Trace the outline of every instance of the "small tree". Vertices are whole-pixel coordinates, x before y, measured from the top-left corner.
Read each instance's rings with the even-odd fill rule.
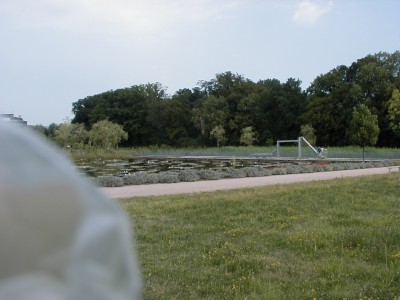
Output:
[[[128,134],[124,131],[122,126],[118,124],[111,122],[107,120],[103,120],[94,124],[89,132],[89,138],[90,144],[96,146],[104,148],[117,148],[118,144],[123,140],[127,140]]]
[[[380,130],[378,124],[378,119],[376,115],[372,114],[368,107],[363,104],[361,104],[353,108],[352,119],[350,123],[349,134],[350,139],[353,143],[357,145],[362,146],[363,150],[363,162],[365,159],[365,146],[372,146],[376,144]]]
[[[87,142],[88,138],[88,133],[83,124],[78,124],[62,123],[55,131],[55,135],[54,140],[60,145],[64,147],[81,148]]]
[[[240,139],[240,143],[245,145],[247,146],[251,145],[257,140],[256,136],[256,132],[253,131],[253,127],[249,126],[242,129],[242,133]]]
[[[225,136],[225,132],[224,128],[220,125],[218,125],[213,128],[210,133],[210,136],[215,138],[217,142],[217,147],[221,146],[220,145],[220,143],[224,143],[226,140]]]
[[[400,130],[400,93],[398,89],[394,89],[392,93],[391,99],[389,100],[388,105],[388,114],[390,122],[390,126],[394,131],[399,130]]]
[[[300,136],[304,137],[309,143],[315,146],[316,145],[316,141],[317,139],[315,133],[315,129],[309,124],[305,124],[307,125],[302,125],[300,128]]]

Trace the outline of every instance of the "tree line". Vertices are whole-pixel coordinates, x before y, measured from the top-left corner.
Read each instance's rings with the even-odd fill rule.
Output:
[[[277,140],[297,138],[304,130],[315,134],[315,143],[324,146],[343,146],[361,142],[356,137],[358,128],[354,129],[355,117],[359,118],[360,114],[355,114],[355,110],[360,111],[371,120],[377,120],[373,132],[377,136],[375,142],[379,146],[400,147],[400,51],[391,53],[382,52],[359,59],[349,66],[341,65],[317,77],[306,90],[301,89],[301,80],[289,78],[285,83],[273,78],[254,82],[241,75],[230,72],[216,74],[215,78],[207,81],[200,81],[196,87],[178,90],[172,96],[168,95],[165,87],[159,83],[148,83],[105,92],[80,99],[72,104],[73,119],[72,123],[89,132],[100,121],[107,120],[111,123],[118,124],[127,135],[118,140],[125,146],[169,145],[178,147],[252,144],[259,145],[273,145]]]

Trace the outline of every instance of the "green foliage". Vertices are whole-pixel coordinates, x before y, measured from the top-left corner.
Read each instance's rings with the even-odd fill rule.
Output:
[[[218,125],[211,130],[210,135],[212,137],[216,139],[217,143],[217,148],[219,148],[220,144],[224,143],[226,141],[225,134],[225,130],[222,125]]]
[[[257,140],[256,135],[257,133],[253,131],[253,127],[249,126],[242,129],[242,133],[240,137],[240,143],[245,145],[248,146],[253,145],[253,143]]]
[[[124,131],[128,133],[128,139],[122,143],[126,146],[147,146],[154,145],[185,146],[207,146],[211,145],[210,132],[217,126],[222,125],[225,130],[226,145],[240,145],[241,132],[243,128],[252,127],[258,138],[255,144],[264,145],[266,140],[292,139],[298,136],[302,124],[309,124],[318,134],[318,143],[325,146],[343,146],[350,145],[352,141],[347,133],[352,117],[353,107],[363,103],[377,117],[380,130],[377,142],[378,146],[400,147],[400,136],[398,127],[399,107],[398,103],[400,52],[396,51],[391,54],[382,52],[359,59],[349,66],[341,65],[317,77],[304,92],[301,87],[301,81],[291,78],[284,82],[274,79],[267,79],[254,82],[241,75],[230,72],[216,74],[214,78],[208,81],[200,81],[197,87],[190,89],[186,88],[178,91],[172,96],[167,95],[166,88],[159,83],[151,83],[115,90],[108,91],[73,102],[74,124],[84,124],[89,131],[96,122],[106,119],[123,127]]]
[[[63,123],[55,130],[54,137],[55,142],[64,147],[69,147],[75,149],[83,148],[89,137],[89,134],[85,128],[83,124],[73,124]]]
[[[400,93],[398,89],[394,89],[392,93],[392,95],[388,103],[388,114],[390,122],[390,126],[392,129],[397,131],[400,130]]]
[[[361,146],[371,146],[375,145],[378,139],[379,131],[378,121],[377,116],[372,114],[370,110],[365,105],[361,104],[353,109],[352,119],[350,125],[349,131],[350,139],[354,144]]]
[[[91,129],[89,133],[89,140],[90,144],[96,147],[107,148],[105,149],[112,148],[117,148],[118,144],[123,140],[125,140],[128,138],[128,134],[124,131],[121,125],[113,123],[107,120],[103,120],[94,124]]]
[[[201,132],[203,136],[210,133],[213,129],[221,124],[225,124],[228,114],[229,109],[228,104],[225,98],[220,96],[218,97],[214,96],[210,96],[200,102],[198,106],[193,109],[193,118],[194,124]]]
[[[388,102],[394,90],[398,88],[398,82],[400,59],[400,52],[397,51],[392,54],[384,53],[378,53],[374,55],[369,55],[354,62],[350,67],[344,66],[339,66],[327,73],[319,76],[315,79],[307,90],[309,97],[309,105],[307,110],[302,117],[303,123],[310,122],[318,133],[318,142],[324,145],[335,146],[349,145],[352,141],[347,133],[352,117],[353,107],[363,103],[378,117],[378,121],[381,132],[378,138],[378,145],[383,146],[394,146],[399,145],[399,140],[392,128],[389,125],[387,107],[388,109]]]
[[[305,124],[307,125],[302,125],[300,128],[300,136],[302,136],[312,145],[316,145],[317,138],[315,134],[315,129],[309,124]]]
[[[398,284],[400,261],[400,230],[398,197],[399,183],[397,174],[376,176],[257,188],[221,192],[157,197],[136,198],[122,202],[134,222],[136,243],[145,283],[144,299],[397,299],[400,293]]]

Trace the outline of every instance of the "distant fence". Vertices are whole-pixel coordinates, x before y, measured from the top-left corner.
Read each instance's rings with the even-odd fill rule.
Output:
[[[228,147],[219,149],[215,148],[193,149],[160,149],[156,151],[150,151],[144,154],[146,156],[173,156],[177,157],[190,156],[221,156],[266,158],[277,158],[276,152],[273,147],[250,147],[247,149],[244,147]],[[362,150],[358,151],[341,151],[338,148],[330,150],[328,147],[327,151],[327,155],[326,159],[343,159],[362,160],[363,155]],[[365,151],[365,159],[370,160],[400,160],[400,151],[389,151],[385,150],[381,151]],[[280,152],[280,158],[287,158],[298,159],[298,147],[281,147]],[[302,147],[302,157],[309,159],[320,159],[309,147]]]

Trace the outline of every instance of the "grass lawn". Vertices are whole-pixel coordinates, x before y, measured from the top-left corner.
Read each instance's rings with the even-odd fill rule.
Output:
[[[307,183],[188,195],[136,198],[121,203],[133,219],[138,250],[145,286],[144,299],[350,299],[397,299],[400,295],[400,178],[398,172],[393,174]]]

